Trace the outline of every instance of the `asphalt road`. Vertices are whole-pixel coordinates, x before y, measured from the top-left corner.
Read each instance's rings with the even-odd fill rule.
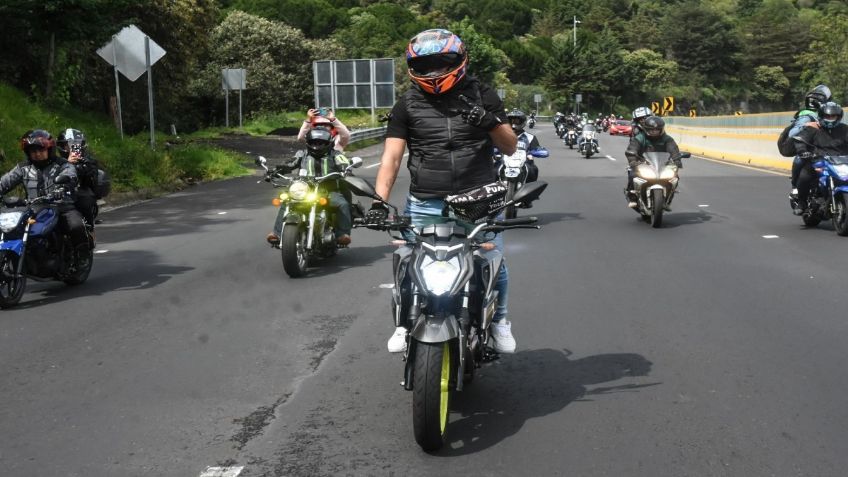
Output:
[[[181,193],[104,213],[94,269],[87,284],[32,283],[20,306],[0,313],[0,475],[18,476],[199,476],[212,465],[250,476],[391,475],[748,476],[841,476],[848,465],[848,413],[844,404],[848,386],[841,378],[848,325],[839,307],[843,300],[848,241],[826,226],[806,230],[787,207],[787,176],[692,158],[681,172],[681,191],[662,229],[652,229],[627,207],[623,195],[626,139],[601,135],[602,155],[584,160],[557,140],[548,124],[536,130],[552,157],[538,160],[541,178],[551,184],[530,213],[539,217],[542,231],[508,231],[506,250],[510,273],[510,313],[519,351],[483,368],[472,386],[456,398],[450,419],[449,447],[429,455],[415,445],[411,428],[411,395],[400,387],[402,361],[384,349],[393,327],[389,313],[390,248],[386,234],[357,228],[352,247],[298,280],[285,276],[278,253],[263,243],[275,215],[272,187],[254,177],[197,186]],[[380,145],[359,152],[367,164],[358,175],[373,180]],[[400,205],[408,180],[404,169],[392,199]]]

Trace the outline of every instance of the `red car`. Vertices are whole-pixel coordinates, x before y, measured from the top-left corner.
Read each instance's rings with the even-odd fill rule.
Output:
[[[629,136],[632,131],[632,126],[630,121],[624,120],[615,120],[611,125],[609,129],[609,135],[622,135]]]

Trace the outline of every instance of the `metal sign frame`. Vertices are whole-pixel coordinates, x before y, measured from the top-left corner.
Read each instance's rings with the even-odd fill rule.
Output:
[[[323,60],[313,61],[313,94],[316,107],[330,107],[334,110],[341,109],[370,109],[373,116],[376,108],[390,108],[394,105],[396,94],[395,80],[394,75],[395,67],[394,58]],[[339,98],[341,89],[345,89],[352,94],[353,104],[340,104]],[[380,101],[381,96],[377,89],[384,91],[386,87],[390,87],[390,103]],[[358,94],[364,90],[360,88],[367,88],[367,104],[360,103],[360,99],[366,99]],[[340,66],[352,65],[350,70],[345,70],[343,75],[340,75]],[[391,74],[390,82],[385,76],[386,67]],[[363,67],[367,68],[367,81],[362,79],[365,75]],[[379,67],[382,71],[381,78],[377,78]],[[327,99],[327,88],[329,88],[329,105]],[[329,79],[325,69],[329,67]]]

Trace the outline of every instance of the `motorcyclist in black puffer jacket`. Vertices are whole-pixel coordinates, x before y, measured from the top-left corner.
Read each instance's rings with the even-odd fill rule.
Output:
[[[76,194],[75,206],[82,215],[89,231],[93,236],[97,204],[97,193],[98,163],[89,150],[85,136],[79,129],[68,128],[59,135],[57,142],[59,154],[75,167],[79,182]]]
[[[798,201],[796,207],[793,211],[796,215],[803,215],[806,211],[805,209],[810,190],[816,179],[815,173],[812,169],[812,159],[817,155],[848,155],[848,125],[841,122],[844,114],[842,107],[837,103],[830,101],[820,105],[818,112],[817,127],[803,127],[798,135],[803,141],[796,141],[796,149],[798,156],[802,162],[797,183],[798,187]]]
[[[79,182],[75,168],[68,162],[56,156],[56,142],[50,133],[41,129],[26,131],[21,140],[21,147],[28,158],[0,177],[0,196],[5,195],[18,185],[23,185],[29,199],[43,196],[53,191],[57,178],[61,175],[69,177],[70,181],[67,186],[73,192]],[[60,203],[60,227],[70,238],[74,246],[82,252],[81,256],[87,256],[89,244],[83,218],[74,205],[74,194],[72,192],[64,195]]]

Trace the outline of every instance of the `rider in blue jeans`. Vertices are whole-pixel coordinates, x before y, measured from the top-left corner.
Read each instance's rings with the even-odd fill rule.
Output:
[[[403,160],[405,149],[409,150],[408,167],[411,179],[405,212],[416,226],[443,220],[444,197],[472,190],[497,180],[492,158],[493,145],[507,155],[515,152],[517,139],[507,120],[502,102],[495,91],[466,74],[468,58],[466,49],[460,38],[447,30],[436,29],[422,32],[412,38],[407,48],[407,63],[412,86],[395,104],[389,117],[383,155],[376,181],[376,193],[384,199],[388,199]],[[495,351],[511,354],[517,347],[506,315],[508,272],[504,263],[498,275],[499,305],[491,328]],[[386,345],[391,353],[405,350],[407,329],[401,327],[396,329]],[[367,221],[379,222],[387,217],[388,211],[382,203],[376,202],[368,213]],[[502,237],[494,240],[497,249],[503,250]]]

